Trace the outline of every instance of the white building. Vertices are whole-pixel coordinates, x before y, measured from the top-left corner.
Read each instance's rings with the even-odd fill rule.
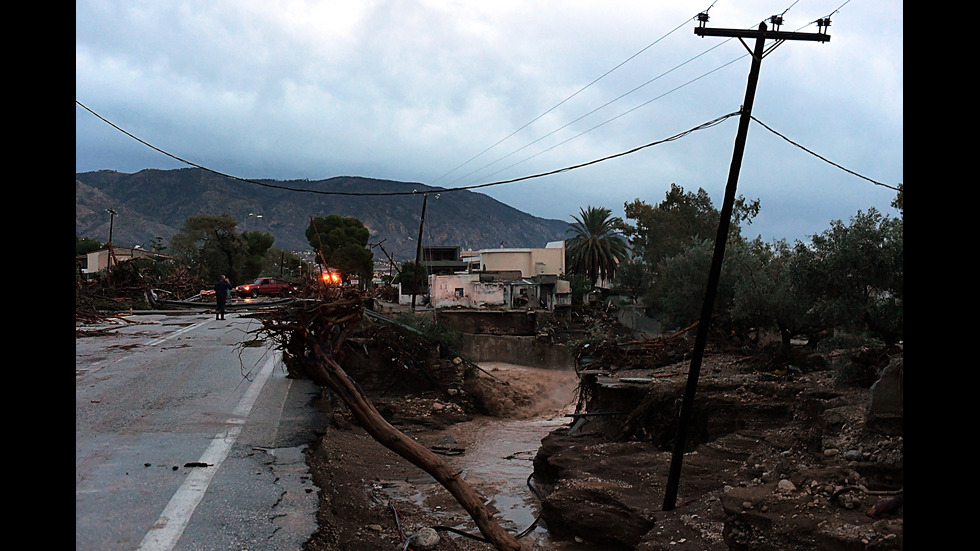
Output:
[[[157,253],[139,248],[123,247],[115,246],[110,249],[103,249],[90,252],[85,255],[85,265],[81,268],[82,274],[93,274],[106,269],[111,265],[141,257],[152,257],[157,258],[167,256]]]
[[[570,282],[558,278],[565,273],[565,256],[564,241],[548,243],[545,248],[504,248],[462,252],[461,258],[469,267],[468,272],[429,276],[429,298],[431,306],[437,308],[455,307],[478,308],[494,307],[509,308],[541,308],[550,310],[571,304]]]

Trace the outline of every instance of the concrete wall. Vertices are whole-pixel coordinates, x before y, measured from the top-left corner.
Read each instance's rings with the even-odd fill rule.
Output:
[[[503,305],[505,301],[505,292],[503,283],[480,283],[478,274],[456,274],[448,275],[429,276],[429,289],[432,306],[436,308],[455,307],[477,308],[481,307]],[[457,289],[461,289],[462,295],[457,295]]]
[[[485,271],[514,270],[520,270],[522,277],[530,277],[533,275],[530,249],[495,249],[480,251],[482,265],[480,270]]]
[[[483,334],[533,336],[537,334],[537,317],[533,312],[506,310],[440,310],[435,313],[437,320],[446,322],[449,326],[457,331],[468,334]]]
[[[511,270],[520,270],[522,278],[532,278],[539,275],[560,275],[565,272],[564,257],[564,248],[536,248],[532,249],[488,249],[479,251],[482,264],[481,269],[486,271]]]
[[[87,253],[86,263],[87,265],[83,272],[86,273],[93,273],[107,269],[110,264],[110,255],[108,249],[104,249]],[[115,247],[113,251],[116,262],[124,262],[135,258],[161,256],[163,255],[149,251],[127,247]]]
[[[476,362],[499,362],[548,369],[575,369],[575,358],[566,346],[539,340],[534,337],[479,334],[467,334],[464,339],[463,354],[469,359]]]

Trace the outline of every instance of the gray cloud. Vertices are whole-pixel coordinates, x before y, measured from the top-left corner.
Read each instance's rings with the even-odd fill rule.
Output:
[[[262,2],[242,1],[124,2],[76,1],[76,99],[124,129],[162,149],[209,168],[247,178],[325,178],[348,174],[455,187],[517,177],[584,162],[665,138],[740,108],[750,62],[738,40],[695,37],[693,17],[712,3],[663,6],[659,3],[398,1],[354,2]],[[788,8],[784,30],[817,31],[811,22],[833,11],[830,43],[785,42],[764,59],[754,116],[826,158],[883,183],[895,185],[903,179],[903,14],[901,2],[790,2],[718,0],[710,11],[710,27],[747,28]],[[621,215],[623,204],[636,198],[657,204],[672,182],[691,190],[704,187],[720,207],[736,129],[734,117],[716,127],[600,165],[534,180],[480,190],[533,215],[567,220],[583,206],[602,205]],[[761,200],[762,213],[746,233],[766,238],[802,239],[871,206],[890,214],[894,192],[830,166],[754,124],[751,128],[739,186],[740,194]],[[134,170],[185,166],[130,139],[78,107],[76,111],[76,170]],[[570,99],[474,160],[461,165],[577,92]],[[645,47],[650,47],[582,92],[583,87]]]

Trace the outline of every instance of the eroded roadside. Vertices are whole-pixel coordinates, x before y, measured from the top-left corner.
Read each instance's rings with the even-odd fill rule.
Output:
[[[515,533],[531,530],[521,539],[538,549],[560,549],[549,541],[547,533],[535,520],[540,510],[540,500],[528,483],[541,439],[555,429],[569,424],[565,414],[573,410],[578,380],[575,372],[486,363],[479,365],[487,372],[471,371],[462,391],[479,411],[439,397],[437,392],[409,393],[373,392],[375,405],[397,429],[440,454],[482,496],[502,526]],[[480,535],[462,507],[425,472],[379,444],[354,422],[344,405],[331,400],[327,391],[317,406],[329,414],[331,421],[316,445],[307,451],[309,465],[320,492],[319,530],[304,549],[310,551],[399,548],[407,537],[429,527],[437,529],[440,541],[432,548],[439,551],[488,549],[488,544],[446,529]]]
[[[875,427],[868,422],[869,388],[836,384],[831,368],[814,368],[787,374],[760,370],[742,357],[716,353],[706,359],[699,397],[696,436],[685,459],[677,508],[664,512],[662,505],[670,458],[670,428],[683,388],[687,366],[684,360],[643,373],[621,373],[633,390],[630,412],[643,414],[627,424],[622,417],[593,422],[568,435],[568,422],[552,428],[534,453],[535,485],[547,495],[529,500],[550,531],[532,530],[525,541],[538,551],[755,549],[902,549],[904,539],[902,497],[904,452],[901,427]],[[372,440],[335,404],[332,423],[308,457],[321,494],[320,529],[306,551],[400,548],[406,536],[431,527],[446,526],[477,533],[450,496],[434,487],[426,474]],[[512,420],[530,427],[529,418],[514,414],[540,403],[555,380],[537,386],[530,379],[506,386],[483,374],[464,387],[465,394],[476,403],[507,405],[495,409],[496,415],[470,411],[433,393],[376,395],[375,402],[393,425],[429,447],[453,443],[477,463],[486,458],[530,455],[530,449],[515,453],[502,445]],[[506,501],[497,495],[503,478],[483,473],[472,481],[490,505],[507,509],[526,499]],[[489,545],[443,531],[436,551],[487,549]],[[497,519],[516,532],[527,522],[513,521],[502,514]],[[592,409],[613,409],[626,404],[592,401]],[[518,371],[491,370],[491,374],[514,377]],[[621,434],[628,425],[635,435]]]

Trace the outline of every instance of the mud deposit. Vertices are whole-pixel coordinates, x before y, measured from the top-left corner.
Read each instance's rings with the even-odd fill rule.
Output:
[[[543,551],[650,550],[854,550],[903,548],[903,441],[900,425],[884,431],[867,426],[868,388],[837,386],[832,370],[779,374],[759,371],[737,357],[718,354],[705,359],[690,450],[685,454],[676,508],[665,512],[663,504],[671,457],[671,427],[688,368],[683,361],[651,372],[623,374],[626,380],[654,379],[642,385],[631,384],[608,397],[592,396],[593,411],[627,406],[644,414],[631,420],[632,434],[623,435],[624,418],[598,418],[569,434],[567,412],[575,405],[577,378],[573,372],[529,369],[506,365],[482,366],[508,386],[485,374],[467,382],[464,394],[481,409],[477,413],[434,393],[377,394],[372,399],[393,425],[422,444],[445,453],[445,457],[485,499],[502,526],[517,533],[540,521],[522,540],[531,549]],[[446,530],[450,528],[479,535],[466,513],[428,475],[374,441],[350,419],[341,406],[325,400],[320,406],[331,412],[334,422],[307,456],[320,492],[319,530],[305,550],[403,550],[406,536],[437,527],[437,550],[489,550],[489,544]],[[533,469],[532,490],[526,483]]]
[[[457,404],[431,393],[400,395],[378,394],[373,401],[395,427],[439,454],[480,494],[501,525],[513,533],[528,531],[522,540],[539,549],[552,549],[546,529],[537,522],[541,504],[532,475],[534,458],[544,436],[569,424],[566,414],[574,410],[578,380],[573,371],[541,369],[498,363],[481,363],[482,372],[466,383],[466,393],[480,405],[480,412],[467,412]],[[343,406],[324,399],[320,406],[331,411],[334,421],[308,456],[317,484],[321,488],[320,529],[305,549],[309,550],[400,549],[405,538],[424,528],[437,528],[441,541],[432,549],[445,550],[491,549],[488,544],[447,529],[481,536],[470,518],[448,492],[423,471],[377,443],[350,419]]]

